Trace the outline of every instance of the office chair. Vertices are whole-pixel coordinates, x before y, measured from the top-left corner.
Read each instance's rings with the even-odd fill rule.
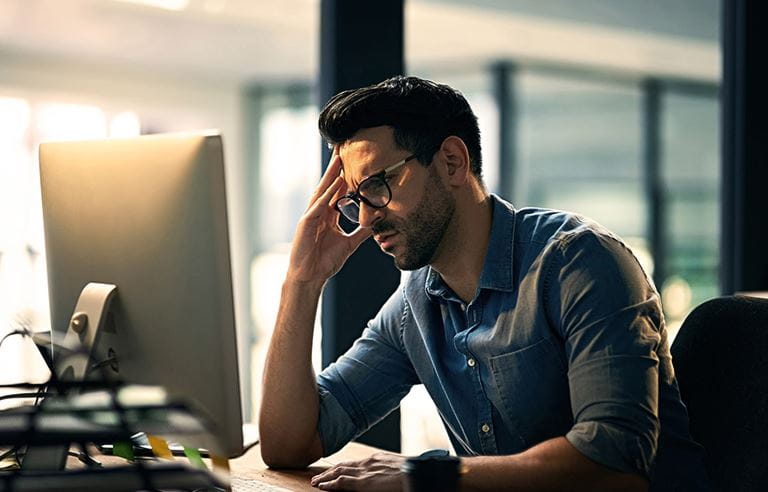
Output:
[[[768,299],[740,296],[729,296],[710,300],[697,307],[685,320],[671,348],[673,362],[683,401],[688,408],[691,434],[704,447],[706,468],[715,491],[768,491]]]

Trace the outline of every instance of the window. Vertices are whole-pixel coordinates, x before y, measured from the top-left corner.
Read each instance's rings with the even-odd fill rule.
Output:
[[[518,207],[537,206],[572,211],[593,219],[619,235],[628,243],[650,274],[653,268],[646,238],[647,208],[644,202],[640,105],[641,94],[637,86],[540,74],[523,71],[517,79],[519,110],[517,116],[519,150],[511,197]]]
[[[720,219],[719,212],[720,157],[719,152],[719,107],[715,90],[692,92],[672,88],[664,92],[661,102],[661,160],[664,188],[663,224],[665,224],[666,278],[660,287],[671,335],[675,335],[686,315],[697,305],[719,294],[718,279]]]
[[[251,406],[258,409],[261,398],[261,377],[268,346],[278,311],[282,283],[287,270],[291,243],[294,231],[320,178],[321,142],[317,129],[318,110],[311,100],[308,86],[288,89],[265,88],[251,94],[257,124],[254,130],[259,144],[250,158],[255,163],[256,189],[249,194],[257,227],[251,233],[254,252],[251,259],[250,292],[251,319],[254,329],[250,364],[251,378]],[[320,314],[319,309],[315,324],[313,348],[313,365],[317,373],[321,368],[321,341]]]

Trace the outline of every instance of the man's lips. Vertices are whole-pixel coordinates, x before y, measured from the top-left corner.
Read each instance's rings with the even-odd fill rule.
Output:
[[[389,232],[387,233],[375,235],[375,239],[384,250],[391,245],[393,237],[397,235],[397,232]]]

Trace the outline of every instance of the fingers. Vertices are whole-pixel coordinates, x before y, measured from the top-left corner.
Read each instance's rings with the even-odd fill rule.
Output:
[[[337,465],[312,478],[310,482],[312,486],[317,486],[321,488],[328,483],[336,481],[341,477],[354,477],[363,471],[363,469],[355,466],[349,466]]]
[[[323,490],[400,490],[403,476],[402,467],[406,457],[389,453],[379,453],[360,461],[351,461],[340,463],[312,478],[310,484]]]
[[[305,216],[313,217],[315,218],[320,216],[327,212],[329,208],[332,208],[335,199],[338,195],[340,196],[342,190],[345,189],[345,185],[344,181],[341,177],[337,177],[323,193],[311,205],[305,214]]]
[[[333,480],[326,482],[322,482],[317,485],[318,488],[322,490],[334,490],[353,491],[362,490],[359,486],[360,479],[356,477],[345,476],[341,476]]]
[[[328,187],[333,183],[335,179],[341,175],[342,168],[341,163],[341,159],[338,153],[338,146],[334,148],[330,163],[327,168],[313,194],[310,200],[308,208],[312,206]]]

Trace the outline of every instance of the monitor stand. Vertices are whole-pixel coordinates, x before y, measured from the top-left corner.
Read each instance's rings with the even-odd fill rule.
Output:
[[[93,353],[99,332],[103,329],[109,316],[110,304],[116,294],[117,288],[114,284],[89,283],[82,290],[66,331],[61,350],[76,347],[80,351],[62,356],[54,357],[54,372],[51,380],[68,382],[85,380],[90,371],[89,365],[93,359]],[[28,446],[22,462],[22,470],[64,470],[69,444],[45,446]],[[57,350],[54,344],[53,351]]]

